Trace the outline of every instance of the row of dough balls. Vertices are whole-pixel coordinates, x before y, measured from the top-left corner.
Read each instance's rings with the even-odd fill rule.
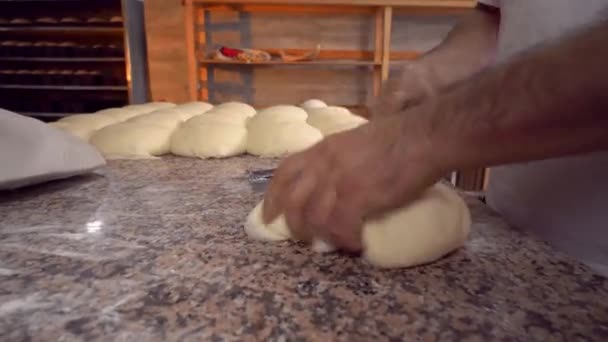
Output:
[[[246,153],[263,157],[278,157],[303,150],[313,145],[328,135],[356,127],[366,122],[364,118],[354,115],[347,108],[328,106],[320,100],[309,100],[299,106],[281,105],[270,107],[258,112],[252,107],[246,104],[237,102],[228,102],[215,106],[202,102],[195,102],[179,105],[167,103],[152,103],[105,110],[92,114],[74,115],[51,124],[74,134],[88,141],[99,149],[108,159],[127,158],[152,158],[171,153],[179,156],[205,158],[224,158]]]

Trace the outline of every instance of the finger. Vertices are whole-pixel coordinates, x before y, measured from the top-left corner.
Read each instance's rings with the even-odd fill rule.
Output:
[[[310,198],[316,190],[315,190],[318,185],[318,172],[314,167],[310,167],[290,184],[289,189],[286,190],[289,194],[283,205],[285,210],[285,214],[288,226],[294,237],[305,240],[309,240],[307,238],[310,234],[308,231],[304,213],[306,203],[315,200]]]
[[[363,221],[356,208],[348,210],[348,206],[338,205],[332,212],[327,225],[326,238],[336,246],[344,250],[352,252],[358,252],[362,249],[361,234],[363,225]]]
[[[263,221],[267,224],[271,222],[284,212],[284,200],[289,193],[289,189],[288,186],[290,182],[298,177],[301,173],[303,162],[299,160],[302,157],[298,155],[294,155],[293,158],[286,159],[277,169],[269,185],[264,197],[263,213]]]
[[[305,220],[309,222],[316,227],[325,227],[334,208],[337,198],[335,187],[329,182],[323,182],[315,194],[311,196],[310,200],[307,204],[304,212]]]

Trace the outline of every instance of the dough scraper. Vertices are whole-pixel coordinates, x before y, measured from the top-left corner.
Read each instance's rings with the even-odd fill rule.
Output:
[[[264,169],[260,170],[253,170],[247,172],[247,176],[248,180],[252,187],[254,191],[263,193],[265,192],[272,177],[274,173],[275,169]]]

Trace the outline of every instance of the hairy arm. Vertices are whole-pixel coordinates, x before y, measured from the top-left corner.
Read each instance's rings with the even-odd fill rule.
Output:
[[[395,72],[384,86],[381,96],[372,102],[371,111],[373,116],[378,117],[397,112],[401,109],[412,106],[437,93],[443,88],[459,81],[466,79],[485,67],[491,62],[495,54],[500,14],[499,9],[489,6],[479,4],[475,10],[459,22],[450,32],[440,45],[417,59],[404,65]]]
[[[515,57],[508,62],[488,69],[469,80],[453,87],[435,100],[414,109],[424,111],[416,116],[421,120],[426,120],[427,133],[434,149],[447,168],[478,167],[550,158],[608,149],[608,46],[608,19],[581,30],[559,40],[538,46]]]
[[[465,79],[471,76],[485,67],[493,60],[495,55],[500,17],[500,13],[498,9],[487,5],[479,4],[472,14],[456,25],[441,44],[414,62],[414,68],[420,68],[427,73],[431,84],[436,90]]]

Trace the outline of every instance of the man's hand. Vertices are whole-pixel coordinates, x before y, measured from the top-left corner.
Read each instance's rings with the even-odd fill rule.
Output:
[[[277,169],[265,197],[263,213],[265,223],[272,222],[279,214],[284,214],[290,229],[296,238],[308,241],[314,236],[332,243],[336,246],[351,251],[359,251],[361,247],[361,231],[364,220],[400,206],[440,178],[443,171],[432,159],[431,148],[424,129],[413,123],[408,124],[403,116],[390,116],[373,121],[354,130],[332,135],[306,151],[288,157]]]
[[[403,113],[403,111],[420,103],[426,99],[433,96],[435,92],[431,75],[431,70],[422,63],[412,62],[403,66],[393,75],[389,79],[383,86],[382,94],[371,101],[370,108],[371,119],[398,113]]]

